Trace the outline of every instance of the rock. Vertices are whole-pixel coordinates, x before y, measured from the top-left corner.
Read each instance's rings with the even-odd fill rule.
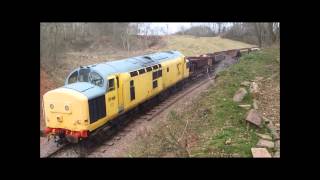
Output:
[[[176,154],[172,152],[169,152],[164,155],[162,156],[166,158],[171,157],[177,157],[177,155]]]
[[[260,138],[267,140],[272,140],[272,137],[270,136],[269,135],[256,133]]]
[[[280,123],[275,123],[275,127],[278,129],[280,129]]]
[[[250,93],[255,94],[257,94],[259,92],[258,85],[256,82],[251,82],[250,89]]]
[[[253,105],[254,109],[258,109],[257,100],[254,99],[253,101]]]
[[[278,150],[280,150],[280,140],[276,140],[275,143],[275,148]]]
[[[255,124],[257,126],[261,127],[262,123],[262,120],[259,113],[255,110],[253,109],[251,109],[248,114],[246,118],[246,120],[250,122],[251,123]]]
[[[250,82],[248,81],[244,81],[239,85],[249,87],[250,86]]]
[[[254,158],[271,158],[271,156],[269,152],[268,152],[266,148],[251,148],[251,151]]]
[[[279,140],[280,138],[279,132],[278,134],[276,131],[271,131],[272,135],[274,140]]]
[[[255,78],[256,81],[260,81],[264,78],[259,76]]]
[[[262,117],[262,118],[265,123],[266,124],[268,124],[272,121],[271,120],[263,116]]]
[[[120,136],[117,136],[113,139],[118,140],[122,139],[121,138]]]
[[[237,153],[232,154],[232,157],[237,157],[235,158],[241,157],[241,155]]]
[[[267,128],[271,131],[272,137],[273,135],[274,140],[276,140],[280,139],[280,135],[277,133],[276,128],[273,124],[272,120],[271,122],[270,120],[268,124],[267,123]]]
[[[262,139],[260,139],[257,144],[256,146],[258,147],[265,148],[274,148],[275,144],[274,146],[274,142]]]
[[[233,101],[238,102],[242,101],[245,96],[247,93],[246,89],[242,88],[240,88],[235,94],[233,98]]]
[[[238,105],[238,106],[248,110],[252,107],[251,106],[250,104],[245,104],[243,105]]]
[[[114,145],[114,142],[108,142],[107,145],[110,146]]]
[[[278,158],[280,158],[280,151],[276,151],[273,157]]]
[[[225,145],[230,145],[231,143],[231,138],[229,138],[229,139],[225,141]]]

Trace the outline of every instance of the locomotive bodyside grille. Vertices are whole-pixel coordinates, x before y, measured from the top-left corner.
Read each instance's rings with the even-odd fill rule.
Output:
[[[93,99],[89,100],[89,109],[90,119],[90,123],[93,123],[99,119],[105,117],[106,115],[106,108],[105,99],[105,95],[104,95],[97,97]]]

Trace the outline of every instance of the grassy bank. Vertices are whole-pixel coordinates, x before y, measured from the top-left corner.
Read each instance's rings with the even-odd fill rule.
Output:
[[[248,126],[245,122],[245,118],[248,111],[238,106],[239,103],[233,102],[232,98],[234,94],[240,86],[241,82],[253,80],[257,76],[268,78],[278,85],[280,78],[279,73],[280,69],[279,58],[280,50],[278,46],[249,54],[243,55],[239,62],[226,70],[221,72],[214,85],[200,95],[197,99],[192,102],[192,105],[185,107],[183,112],[171,111],[164,122],[155,128],[148,136],[142,137],[138,140],[127,156],[134,157],[154,157],[152,156],[161,157],[251,157],[251,153],[250,149],[255,146],[258,140],[256,133],[269,133],[266,127],[260,129],[253,126]],[[249,93],[240,104],[252,104],[252,97]]]
[[[218,37],[205,37],[183,36],[168,36],[166,39],[166,46],[158,50],[161,50],[159,51],[173,50],[177,50],[181,51],[184,55],[189,56],[194,56],[207,53],[221,51],[231,49],[243,48],[252,47],[256,45],[252,45],[238,41],[231,40]]]

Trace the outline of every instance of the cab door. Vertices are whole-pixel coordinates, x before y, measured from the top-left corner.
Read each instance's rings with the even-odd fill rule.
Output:
[[[182,64],[180,61],[177,65],[177,80],[180,81],[178,80],[182,79],[183,71]]]
[[[117,95],[118,101],[118,109],[119,113],[123,112],[124,110],[124,103],[123,88],[123,84],[122,79],[119,78],[119,75],[116,75],[116,82],[117,90],[118,94],[117,92],[118,97]]]
[[[118,93],[117,80],[115,75],[112,75],[107,78],[108,82],[107,86],[106,99],[107,112],[107,116],[111,117],[115,116],[118,112]]]

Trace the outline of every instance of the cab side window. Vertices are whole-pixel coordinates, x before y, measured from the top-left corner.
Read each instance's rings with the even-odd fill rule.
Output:
[[[68,80],[68,84],[76,83],[77,82],[78,72],[79,71],[75,71],[69,78]]]
[[[95,72],[91,72],[89,76],[90,82],[95,85],[102,87],[103,85],[103,79],[99,74]]]
[[[130,82],[130,98],[132,102],[135,98],[135,91],[134,82],[132,79]]]
[[[110,91],[114,90],[115,86],[114,88],[114,79],[109,79],[108,84],[108,91]]]

